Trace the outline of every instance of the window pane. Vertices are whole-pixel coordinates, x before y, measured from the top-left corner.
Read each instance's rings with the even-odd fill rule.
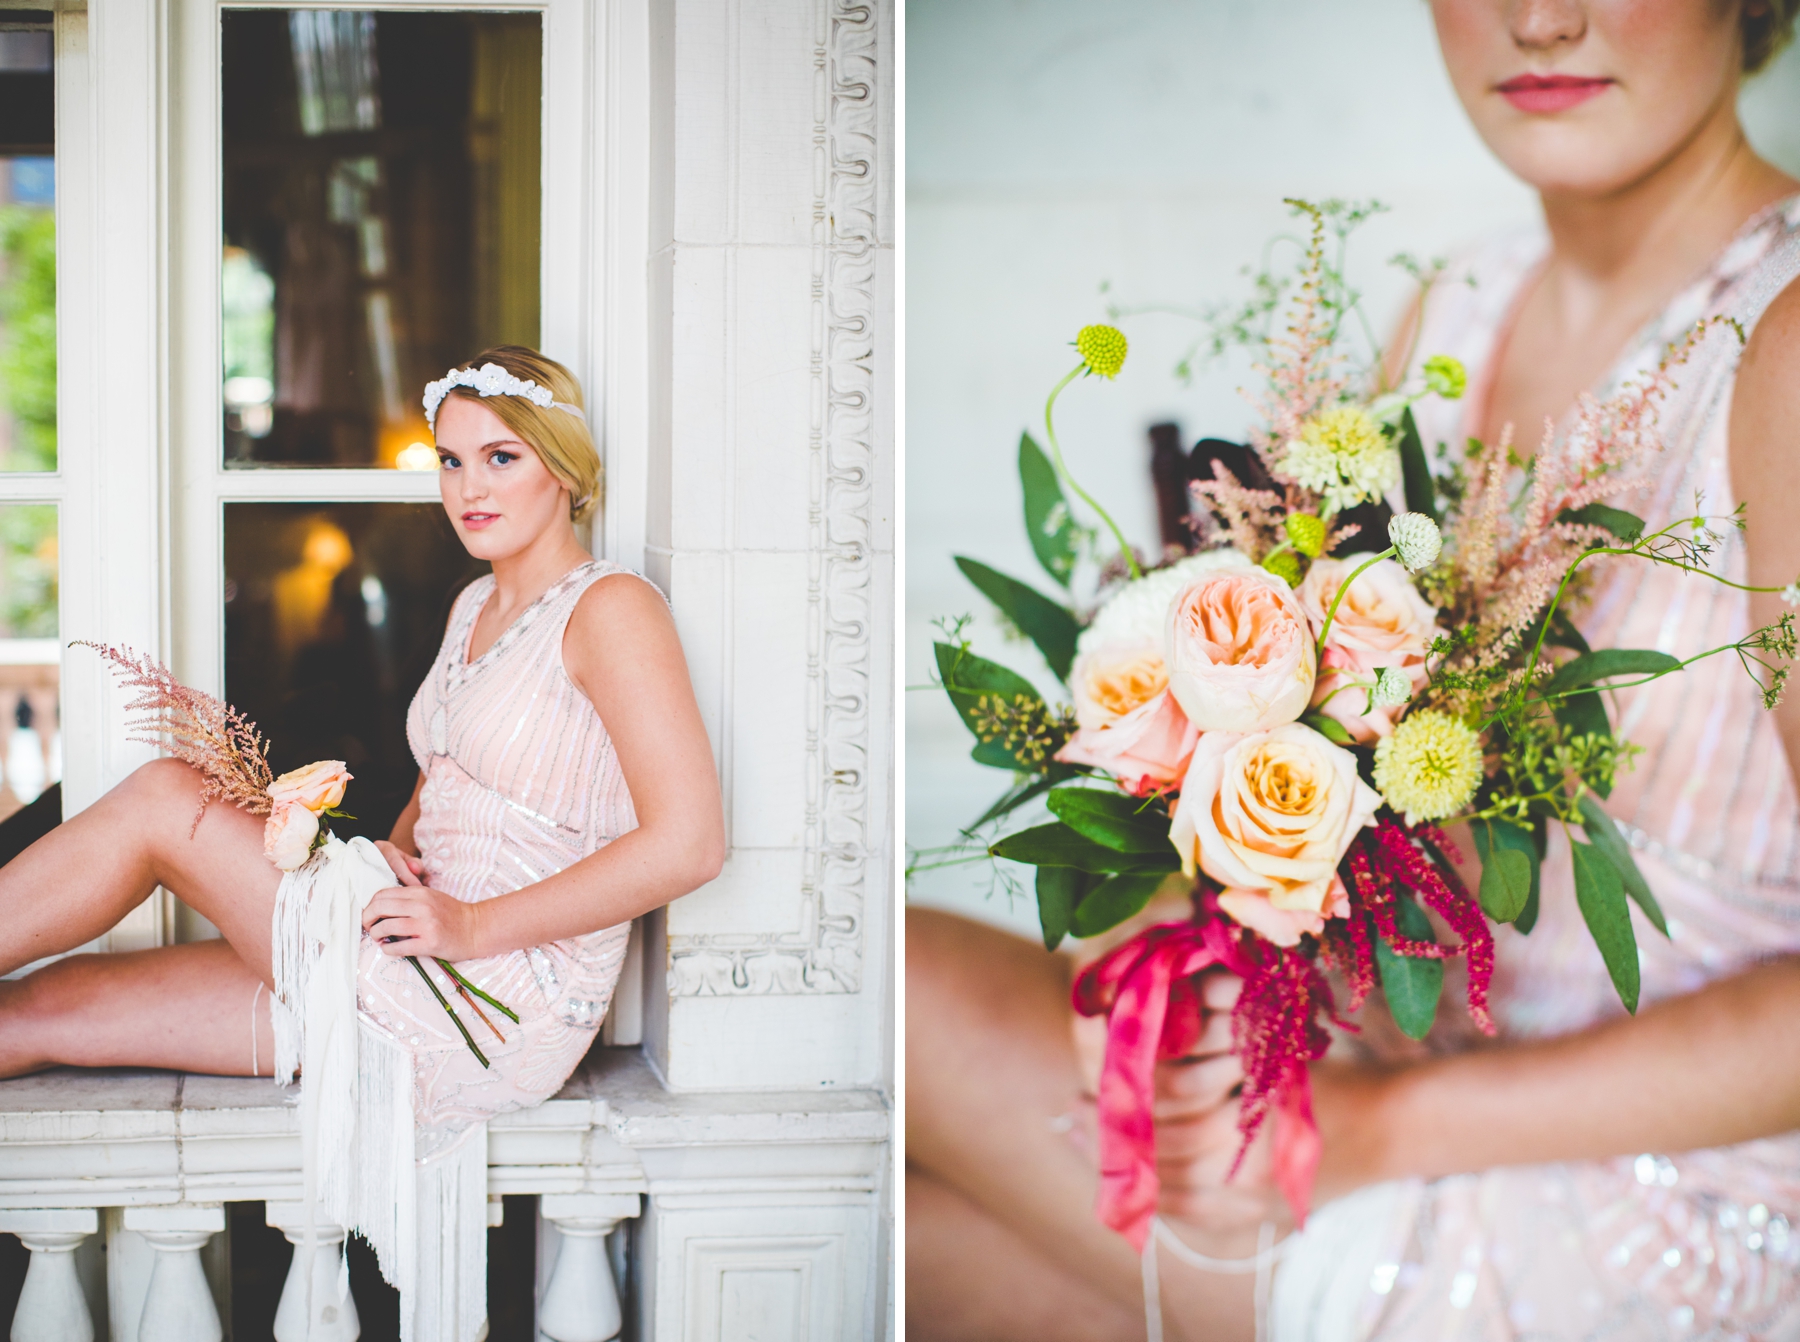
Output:
[[[436,654],[453,596],[488,567],[468,556],[438,504],[245,504],[225,506],[226,697],[271,739],[270,763],[278,773],[324,758],[344,759],[356,778],[346,805],[359,819],[333,825],[338,834],[385,838],[410,795],[418,773],[405,739],[404,713]]]
[[[57,467],[56,411],[54,159],[54,102],[51,34],[46,27],[0,26],[0,471],[52,471]]]
[[[226,10],[222,16],[223,228],[222,293],[224,455],[227,465],[394,466],[409,444],[431,441],[419,403],[424,384],[490,344],[538,344],[542,22],[540,14],[395,13],[343,10]],[[409,459],[435,470],[435,454],[415,452]]]
[[[0,820],[41,797],[60,814],[60,795],[48,791],[61,780],[61,759],[59,691],[58,544],[57,510],[54,505],[0,505],[0,775]]]

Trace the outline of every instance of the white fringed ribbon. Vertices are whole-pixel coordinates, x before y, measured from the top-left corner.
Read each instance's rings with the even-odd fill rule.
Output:
[[[276,1081],[287,1084],[299,1073],[304,1198],[308,1217],[303,1248],[310,1258],[313,1248],[313,1209],[364,1238],[375,1249],[383,1277],[401,1292],[401,1342],[475,1342],[485,1327],[486,1125],[472,1131],[452,1150],[422,1165],[416,1161],[412,1058],[405,1048],[358,1020],[357,987],[362,912],[375,894],[398,883],[374,844],[360,837],[344,843],[332,838],[306,864],[284,876],[276,895],[271,962],[275,979]],[[348,1293],[347,1257],[339,1271],[339,1301]]]

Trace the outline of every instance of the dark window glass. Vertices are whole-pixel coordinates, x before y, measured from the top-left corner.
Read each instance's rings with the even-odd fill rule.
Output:
[[[436,655],[453,597],[488,567],[466,553],[439,505],[388,503],[294,504],[225,504],[226,698],[257,723],[271,742],[270,763],[278,773],[321,759],[343,759],[355,776],[344,807],[358,819],[333,822],[334,833],[384,839],[409,798],[419,772],[405,738],[405,711]]]
[[[222,16],[223,186],[222,304],[224,457],[228,464],[437,468],[434,452],[405,450],[430,439],[419,402],[425,383],[492,343],[538,344],[542,22],[540,14],[397,13],[343,10],[226,10]]]

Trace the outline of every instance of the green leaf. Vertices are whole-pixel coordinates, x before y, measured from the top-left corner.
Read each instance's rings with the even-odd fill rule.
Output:
[[[1314,712],[1303,715],[1301,722],[1317,731],[1335,744],[1348,746],[1355,744],[1355,739],[1343,725],[1335,719],[1321,713]]]
[[[1164,872],[1180,868],[1179,858],[1172,846],[1165,845],[1165,853],[1124,853],[1097,843],[1064,824],[1058,822],[1026,829],[998,840],[989,850],[992,855],[1036,866],[1064,866],[1090,872]]]
[[[1070,930],[1072,918],[1083,897],[1096,882],[1096,878],[1087,873],[1070,868],[1044,866],[1037,869],[1036,890],[1038,909],[1044,944],[1048,950],[1055,951]]]
[[[1524,909],[1513,922],[1514,929],[1522,935],[1528,935],[1535,925],[1540,912],[1540,883],[1535,881]],[[1537,819],[1530,832],[1534,861],[1541,871],[1541,865],[1547,854],[1547,824],[1543,819]]]
[[[1604,703],[1599,693],[1587,693],[1556,701],[1553,711],[1556,721],[1578,735],[1590,735],[1610,740],[1612,734]],[[1610,795],[1611,782],[1598,782],[1591,785],[1603,797]]]
[[[1066,589],[1077,559],[1081,529],[1070,510],[1051,463],[1029,434],[1022,434],[1019,447],[1019,473],[1023,489],[1026,530],[1035,555],[1049,576]]]
[[[1047,805],[1053,814],[1086,837],[1104,846],[1126,853],[1159,853],[1173,850],[1169,838],[1170,819],[1167,814],[1146,802],[1115,791],[1090,788],[1064,787],[1050,792]]]
[[[1667,938],[1669,933],[1664,914],[1632,856],[1628,845],[1611,817],[1601,808],[1597,799],[1590,794],[1584,793],[1578,803],[1587,837],[1617,870],[1624,890],[1640,907],[1654,927]]]
[[[1050,771],[1039,777],[1027,778],[1001,796],[968,828],[972,831],[999,819],[1073,775],[1075,771],[1064,766],[1053,766]],[[993,743],[978,745],[974,752],[977,757]]]
[[[1566,510],[1558,515],[1558,521],[1562,522],[1592,525],[1604,528],[1620,539],[1628,542],[1636,540],[1644,534],[1645,525],[1642,519],[1629,512],[1598,503],[1593,503],[1576,510]]]
[[[1394,951],[1385,938],[1379,938],[1376,947],[1376,956],[1384,997],[1394,1021],[1406,1036],[1421,1041],[1433,1026],[1444,979],[1444,965],[1440,959],[1404,956]],[[1435,942],[1435,936],[1428,918],[1411,900],[1396,900],[1397,923],[1402,934],[1414,940]]]
[[[1059,680],[1066,680],[1075,654],[1080,627],[1070,611],[1023,583],[969,558],[957,555],[955,562],[964,575],[1020,630],[1036,645]]]
[[[1680,660],[1668,654],[1653,650],[1608,648],[1582,654],[1559,666],[1542,692],[1553,694],[1575,689],[1617,676],[1661,674],[1681,669]]]
[[[1074,911],[1070,929],[1077,937],[1085,938],[1095,936],[1133,917],[1143,909],[1166,878],[1166,874],[1117,874],[1101,883],[1084,896]]]
[[[1600,849],[1592,844],[1575,841],[1572,845],[1577,902],[1626,1011],[1635,1014],[1640,990],[1638,951],[1620,872]]]
[[[1483,871],[1478,897],[1484,911],[1497,922],[1518,922],[1530,908],[1534,917],[1540,881],[1540,855],[1532,832],[1524,827],[1502,820],[1483,819],[1473,822],[1471,829]]]
[[[1408,510],[1426,514],[1441,523],[1442,519],[1436,504],[1436,485],[1430,470],[1419,433],[1410,406],[1403,413],[1400,426],[1399,447],[1402,465],[1406,506]]]
[[[1026,706],[1043,704],[1041,698],[1030,682],[1008,668],[980,657],[962,647],[941,642],[933,644],[939,677],[961,721],[979,741],[971,753],[976,762],[989,766],[1037,774],[1045,771],[1048,761],[1034,761],[1013,752],[997,741],[981,743],[972,715],[978,711],[978,702],[984,694],[997,696],[1008,703],[1024,702]]]

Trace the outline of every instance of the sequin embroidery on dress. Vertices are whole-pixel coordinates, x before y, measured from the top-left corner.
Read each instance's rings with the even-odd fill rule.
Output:
[[[1274,1336],[1287,1342],[1632,1339],[1800,1339],[1800,1134],[1719,1150],[1665,1153],[1376,1186],[1319,1209],[1285,1254],[1275,1285]],[[1645,1002],[1681,994],[1775,954],[1800,950],[1800,814],[1789,764],[1771,716],[1735,659],[1720,657],[1619,697],[1619,731],[1645,749],[1608,801],[1670,922],[1668,941],[1637,919]],[[1504,1035],[1522,1039],[1572,1031],[1617,1014],[1621,1008],[1576,908],[1568,847],[1558,833],[1544,869],[1541,920],[1529,936],[1500,932],[1493,1011]],[[1622,501],[1655,526],[1692,509],[1697,491],[1711,514],[1732,509],[1726,430],[1740,346],[1720,332],[1697,350],[1660,418],[1666,451],[1650,465],[1649,491]],[[1488,366],[1523,285],[1544,257],[1545,238],[1538,232],[1486,246],[1454,273],[1432,290],[1418,353],[1457,355],[1475,374],[1463,405],[1422,404],[1424,441],[1462,444],[1464,406],[1480,400]],[[1800,196],[1766,209],[1643,331],[1598,394],[1652,368],[1668,342],[1709,313],[1732,315],[1748,330],[1800,270]],[[1652,647],[1684,657],[1749,632],[1745,596],[1650,565],[1615,565],[1600,581],[1579,622],[1594,647]],[[1730,577],[1743,581],[1744,551],[1733,535],[1720,560]],[[1370,1037],[1351,1047],[1385,1051]]]
[[[632,802],[603,722],[563,669],[562,639],[576,602],[592,583],[628,568],[592,560],[559,579],[478,658],[467,658],[474,623],[495,588],[491,574],[476,581],[456,600],[437,660],[409,707],[408,739],[425,779],[414,833],[429,885],[465,901],[486,900],[547,878],[637,826]],[[492,1068],[483,1070],[406,960],[386,956],[366,940],[359,975],[359,1004],[365,1019],[406,1045],[413,1058],[419,1158],[448,1150],[473,1125],[501,1113],[538,1104],[558,1090],[593,1043],[622,966],[630,924],[621,924],[586,935],[459,964],[466,975],[520,1014],[517,1027],[501,1020],[507,1043],[479,1036]]]

